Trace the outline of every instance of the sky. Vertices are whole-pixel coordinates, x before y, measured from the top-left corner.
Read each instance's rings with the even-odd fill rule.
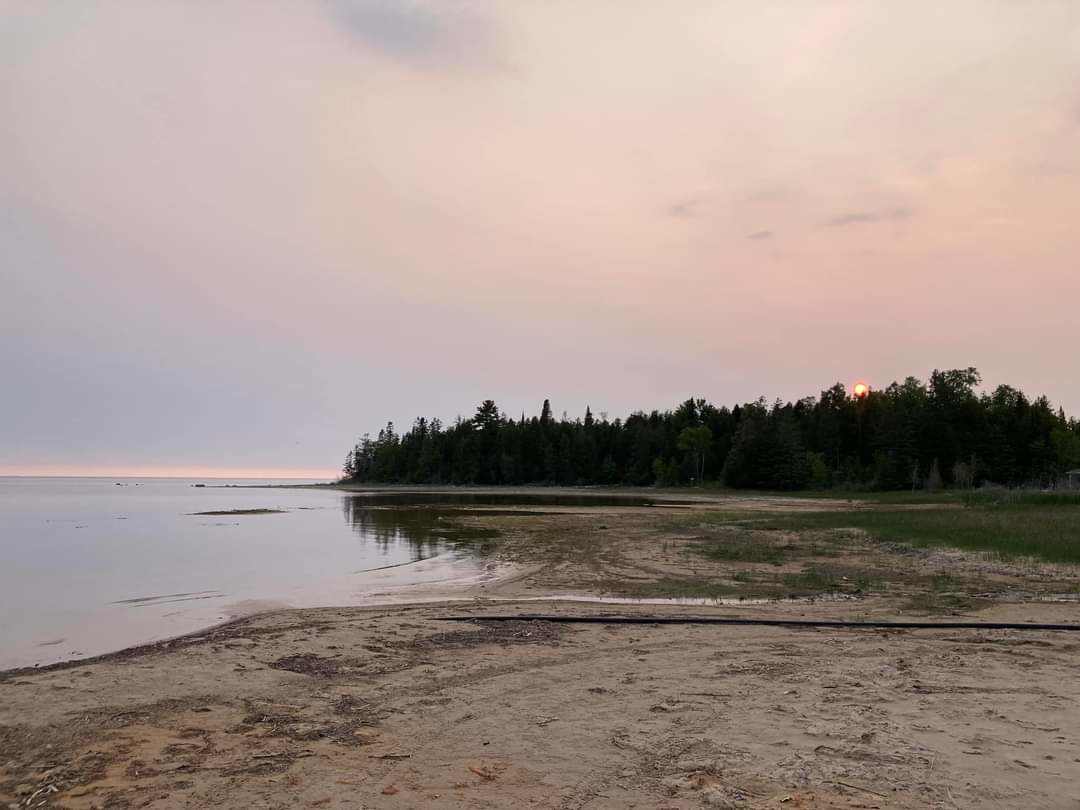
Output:
[[[511,415],[536,412],[548,396],[557,415],[667,408],[692,395],[723,403],[813,395],[837,381],[882,384],[939,368],[978,366],[988,387],[1006,382],[1080,415],[1080,5],[1075,2],[737,2],[324,0],[312,3],[0,0],[0,474],[335,474],[354,439],[393,420],[400,429],[420,414],[451,420],[490,397]]]

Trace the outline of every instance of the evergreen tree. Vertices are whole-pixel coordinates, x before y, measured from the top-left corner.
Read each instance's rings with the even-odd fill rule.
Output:
[[[365,482],[433,484],[582,484],[673,485],[722,478],[727,486],[775,489],[838,486],[895,489],[931,484],[971,486],[989,481],[1004,484],[1052,484],[1067,470],[1080,467],[1080,424],[1042,397],[1032,399],[1005,384],[978,396],[979,372],[969,368],[933,372],[927,384],[911,377],[856,400],[839,383],[812,398],[768,406],[763,399],[728,409],[691,397],[671,411],[634,412],[624,420],[597,419],[588,407],[582,419],[554,418],[549,400],[544,400],[539,417],[506,418],[491,399],[481,403],[471,419],[459,418],[448,427],[436,419],[417,418],[406,433],[399,435],[391,421],[373,438],[366,433],[347,454],[342,470],[347,479]]]

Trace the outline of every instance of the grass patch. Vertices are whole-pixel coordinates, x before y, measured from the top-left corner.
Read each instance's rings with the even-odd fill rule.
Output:
[[[810,566],[799,572],[786,574],[780,580],[788,595],[792,597],[841,592],[852,593],[863,593],[881,588],[881,582],[868,571],[837,568],[826,566]]]
[[[962,593],[942,593],[929,591],[913,594],[903,605],[901,610],[928,615],[938,615],[977,610],[992,604],[992,600],[981,599]]]
[[[781,565],[785,559],[784,548],[745,534],[727,538],[711,538],[700,540],[693,545],[692,549],[706,558],[716,561],[764,563],[774,565]]]
[[[806,595],[833,591],[838,590],[838,577],[826,571],[812,567],[800,572],[785,574],[782,579],[783,584],[793,596]]]
[[[605,592],[633,598],[693,598],[718,599],[735,597],[746,594],[740,589],[721,582],[701,579],[666,578],[651,582],[632,582],[614,581],[601,589]]]
[[[669,530],[676,531],[689,529],[706,530],[709,535],[692,539],[689,550],[713,561],[726,562],[762,563],[778,566],[792,560],[819,557],[832,557],[843,553],[853,542],[862,540],[861,536],[853,532],[846,536],[836,533],[820,533],[816,536],[793,536],[793,532],[772,530],[770,526],[759,525],[760,517],[751,517],[754,513],[743,512],[738,514],[722,513],[705,513],[669,526]]]
[[[832,512],[792,513],[771,516],[753,524],[754,528],[792,531],[861,529],[877,540],[907,544],[916,547],[950,547],[988,552],[1006,558],[1033,557],[1052,562],[1080,563],[1080,509],[1065,505],[1041,506],[1033,504],[1021,506],[971,507],[960,509],[922,510],[852,510]]]
[[[969,590],[964,582],[958,578],[950,574],[943,574],[937,574],[932,576],[928,584],[931,591],[937,593],[959,592]]]
[[[810,566],[798,573],[775,574],[768,571],[741,571],[733,573],[730,581],[696,577],[678,578],[670,577],[650,582],[611,581],[601,588],[602,592],[637,598],[774,599],[812,597],[835,593],[858,594],[882,589],[882,582],[873,570],[826,566]]]
[[[1049,491],[1027,490],[987,489],[964,492],[962,497],[963,503],[970,507],[1029,507],[1080,506],[1080,491]]]
[[[822,490],[766,493],[760,492],[748,492],[748,494],[767,494],[782,497],[812,500],[849,500],[880,504],[909,505],[936,504],[956,504],[962,502],[962,493],[958,491],[944,491],[930,492],[921,490],[913,492],[909,491],[873,491],[837,489],[835,490]]]

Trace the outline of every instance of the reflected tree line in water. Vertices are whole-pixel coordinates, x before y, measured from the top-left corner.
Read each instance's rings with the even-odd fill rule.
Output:
[[[462,525],[453,519],[455,510],[451,508],[376,506],[371,499],[360,497],[344,497],[342,503],[344,520],[363,541],[372,541],[384,553],[394,547],[404,546],[410,549],[414,562],[448,550],[467,550],[477,553],[487,553],[491,540],[497,534],[494,530]]]

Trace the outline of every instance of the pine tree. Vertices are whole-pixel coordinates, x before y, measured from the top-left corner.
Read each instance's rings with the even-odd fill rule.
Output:
[[[373,438],[366,433],[346,455],[342,473],[347,479],[366,482],[455,483],[669,484],[721,474],[729,487],[787,488],[853,485],[891,489],[919,486],[972,485],[984,480],[1006,484],[1052,483],[1066,471],[1080,466],[1080,424],[1042,397],[1032,399],[1010,386],[1000,386],[989,394],[976,395],[979,373],[970,368],[932,373],[928,385],[910,377],[855,401],[839,383],[817,397],[768,405],[764,399],[726,409],[690,397],[670,411],[634,412],[624,420],[596,419],[588,406],[582,419],[554,419],[549,399],[544,401],[539,417],[506,418],[491,399],[480,403],[471,419],[458,418],[451,426],[420,417],[400,436],[391,421]]]

